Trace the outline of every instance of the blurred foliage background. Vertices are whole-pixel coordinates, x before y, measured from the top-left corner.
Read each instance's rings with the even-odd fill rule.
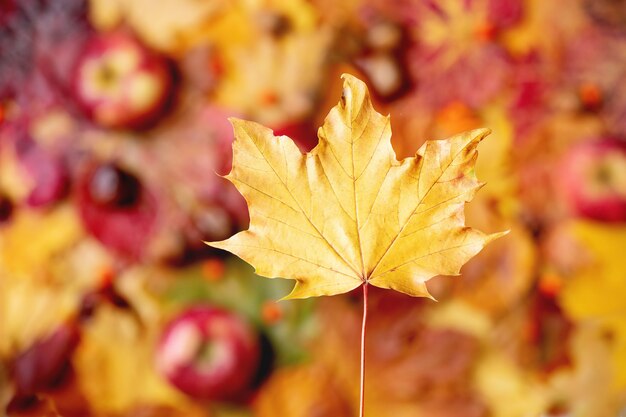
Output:
[[[232,136],[229,115],[255,120],[293,138],[304,152],[316,145],[316,128],[340,95],[340,73],[352,73],[367,81],[378,111],[392,115],[393,142],[399,159],[410,155],[427,139],[438,139],[476,127],[491,127],[493,137],[479,147],[478,176],[487,183],[466,210],[469,223],[486,231],[512,230],[465,266],[461,277],[437,277],[428,284],[438,303],[373,289],[367,345],[367,414],[372,416],[415,417],[618,417],[626,405],[626,4],[623,0],[89,0],[1,0],[0,5],[0,405],[8,416],[58,416],[349,417],[357,414],[361,304],[359,293],[315,300],[274,302],[289,292],[290,282],[258,279],[249,266],[201,243],[224,238],[247,226],[246,204],[230,184],[215,174],[229,172]]]

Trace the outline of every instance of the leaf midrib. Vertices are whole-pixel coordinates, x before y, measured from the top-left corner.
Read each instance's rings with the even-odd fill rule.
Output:
[[[357,241],[359,248],[359,255],[361,267],[361,273],[360,277],[362,281],[367,282],[364,261],[362,242],[360,234],[359,215],[357,196],[356,183],[357,181],[355,169],[354,146],[355,142],[354,137],[354,132],[352,127],[356,119],[352,119],[352,107],[351,105],[348,117],[350,121],[350,126],[348,126],[350,130],[350,138],[352,174],[353,202],[354,202],[355,222],[355,230],[357,237]],[[359,117],[364,106],[362,104],[357,114],[357,118]],[[365,132],[367,126],[363,126],[363,131],[359,137],[366,133]],[[368,123],[370,117],[368,115]]]

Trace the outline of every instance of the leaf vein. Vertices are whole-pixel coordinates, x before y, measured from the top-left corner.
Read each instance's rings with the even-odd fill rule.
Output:
[[[365,221],[360,227],[363,228],[368,222],[370,218],[372,213],[374,212],[373,209],[380,195],[380,193],[387,178],[387,177],[391,170],[393,166],[389,166],[389,167],[384,176],[380,187],[378,187],[376,196],[375,197],[372,204],[372,208],[369,211]]]
[[[475,242],[472,242],[452,247],[448,247],[443,249],[425,254],[402,263],[394,266],[394,267],[381,273],[374,275],[369,279],[372,280],[388,273],[395,271],[400,268],[406,265],[411,263],[415,263],[419,260],[430,256],[439,255],[445,252],[458,249],[476,244]]]
[[[298,213],[298,210],[293,207],[275,196],[267,193],[255,187],[248,183],[237,178],[231,178],[231,181],[237,182],[246,186],[257,192],[266,196],[284,205],[293,211],[297,213]]]
[[[320,268],[328,270],[344,276],[348,277],[353,280],[357,279],[353,276],[337,270],[333,268],[314,262],[308,259],[297,256],[280,250],[279,249],[259,246],[252,245],[238,244],[229,244],[229,247],[238,247],[259,250],[265,250],[278,253],[298,260],[307,263],[314,265]]]
[[[256,214],[265,218],[282,224],[302,233],[317,239],[321,239],[320,237],[316,235],[301,229],[282,220],[260,213],[257,212]]]
[[[333,186],[327,173],[323,163],[322,164],[322,159],[317,156],[316,156],[319,161],[320,165],[321,168],[324,175],[328,182],[329,186],[333,193],[338,204],[342,210],[348,217],[352,221],[356,221],[347,211],[343,206],[336,191]]]
[[[370,157],[368,161],[362,170],[360,174],[356,177],[355,181],[357,181],[365,172],[369,166],[380,144],[385,133],[387,127],[390,121],[388,118],[387,121],[384,125],[378,140],[373,152],[372,152]]]
[[[340,166],[342,170],[348,178],[352,179],[352,177],[341,163],[334,151],[334,150],[332,146],[328,140],[326,138],[326,145],[329,149],[332,155],[337,162],[339,166]],[[326,137],[325,131],[323,126],[322,125],[322,130],[324,130],[324,137]]]

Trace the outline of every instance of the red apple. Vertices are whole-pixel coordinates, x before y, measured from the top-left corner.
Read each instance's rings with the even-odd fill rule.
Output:
[[[76,100],[90,118],[99,125],[110,128],[141,127],[151,123],[163,112],[170,100],[173,83],[172,71],[167,60],[148,49],[133,37],[121,32],[114,32],[96,36],[87,43],[76,64],[73,91]]]
[[[156,366],[160,373],[179,389],[192,397],[209,400],[226,401],[240,398],[251,385],[259,367],[260,347],[257,334],[243,319],[230,312],[211,306],[196,306],[185,311],[168,324],[161,338],[156,356]]]
[[[159,211],[158,202],[154,194],[142,184],[138,176],[126,169],[116,164],[108,162],[88,165],[79,175],[75,191],[75,199],[81,219],[87,231],[104,245],[124,258],[135,260],[142,258],[151,237],[155,230]]]
[[[565,156],[560,171],[561,185],[564,196],[572,211],[578,216],[608,222],[626,222],[626,143],[613,139],[605,138],[595,141],[582,143],[572,148]]]

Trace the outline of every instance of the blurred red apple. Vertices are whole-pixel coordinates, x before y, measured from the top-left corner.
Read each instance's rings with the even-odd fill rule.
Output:
[[[73,89],[75,98],[84,111],[93,121],[102,126],[111,128],[142,127],[154,121],[166,108],[170,98],[173,85],[172,71],[167,60],[148,49],[133,37],[121,32],[113,32],[96,36],[88,42],[76,65]]]
[[[143,255],[155,229],[158,211],[158,203],[156,198],[150,190],[142,184],[138,176],[115,163],[91,163],[80,173],[75,190],[75,199],[81,218],[86,230],[108,248],[114,251],[120,256],[133,260],[140,259]]]
[[[239,399],[251,385],[259,367],[260,348],[258,336],[252,328],[239,317],[227,311],[210,306],[197,306],[184,311],[167,326],[160,341],[156,357],[156,365],[161,374],[180,390],[193,397],[202,399],[224,401]]]
[[[582,143],[574,147],[565,155],[560,172],[562,189],[565,198],[571,209],[577,216],[608,222],[621,222],[626,221],[626,143],[613,139],[605,138],[595,141]]]

